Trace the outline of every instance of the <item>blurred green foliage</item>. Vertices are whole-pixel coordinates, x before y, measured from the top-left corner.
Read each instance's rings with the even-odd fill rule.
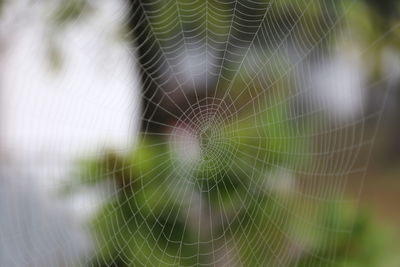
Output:
[[[55,11],[52,17],[53,23],[56,26],[65,26],[68,22],[72,22],[76,21],[79,17],[84,15],[86,11],[87,12],[91,10],[91,5],[89,1],[83,0],[70,0],[66,2],[61,2],[55,10]]]
[[[218,168],[209,168],[200,162],[190,166],[178,160],[171,142],[156,136],[142,136],[131,154],[123,156],[111,152],[85,165],[81,182],[85,184],[94,184],[104,180],[111,181],[115,189],[113,195],[98,212],[92,223],[96,246],[96,256],[91,263],[96,266],[146,266],[150,265],[167,266],[213,266],[219,262],[232,266],[239,263],[243,266],[394,266],[400,259],[392,248],[385,230],[373,223],[370,216],[349,207],[348,203],[336,199],[320,201],[306,200],[295,186],[273,187],[282,177],[278,171],[286,166],[290,170],[308,165],[307,152],[310,143],[295,135],[304,136],[287,117],[289,113],[286,104],[267,108],[259,117],[262,127],[242,118],[219,126],[219,131],[231,131],[235,128],[235,133],[225,133],[230,139],[218,140],[234,149],[227,149],[220,157]],[[301,156],[295,151],[302,151]],[[234,162],[229,162],[233,156]]]

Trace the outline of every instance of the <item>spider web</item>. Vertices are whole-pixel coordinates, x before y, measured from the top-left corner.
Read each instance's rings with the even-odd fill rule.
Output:
[[[333,0],[319,1],[302,0],[290,1],[216,1],[159,0],[155,1],[130,1],[124,8],[127,13],[126,37],[130,42],[127,46],[142,74],[142,105],[141,130],[133,153],[121,160],[109,158],[94,176],[113,177],[116,182],[113,195],[105,197],[109,203],[93,224],[99,233],[94,238],[100,252],[96,259],[87,259],[84,264],[103,264],[120,266],[258,266],[325,265],[335,263],[339,248],[346,251],[352,234],[351,224],[342,224],[341,207],[350,204],[344,194],[351,177],[365,174],[374,135],[368,129],[377,127],[384,103],[375,111],[365,111],[363,92],[376,84],[363,84],[363,73],[351,71],[373,47],[348,54],[344,44],[355,44],[345,15],[353,8],[354,2]],[[350,105],[356,109],[345,112]]]

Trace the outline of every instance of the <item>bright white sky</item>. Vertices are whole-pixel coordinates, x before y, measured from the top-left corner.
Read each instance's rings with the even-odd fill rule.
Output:
[[[61,34],[59,44],[63,58],[62,70],[52,72],[48,57],[48,26],[39,12],[27,22],[28,27],[22,27],[11,35],[12,39],[6,41],[7,49],[3,59],[1,118],[3,150],[15,157],[35,157],[49,155],[59,157],[80,156],[84,153],[97,153],[106,147],[125,149],[129,147],[134,130],[135,120],[139,111],[137,94],[138,87],[128,46],[117,40],[118,22],[115,16],[121,17],[121,6],[115,1],[108,1],[108,5],[99,6],[99,11],[90,17],[75,21]]]

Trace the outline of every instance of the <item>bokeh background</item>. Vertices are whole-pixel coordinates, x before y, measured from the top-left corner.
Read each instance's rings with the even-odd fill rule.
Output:
[[[400,212],[400,119],[400,3],[395,0],[312,0],[242,1],[126,0],[110,1],[70,0],[58,1],[0,0],[0,266],[322,266],[400,266]]]

